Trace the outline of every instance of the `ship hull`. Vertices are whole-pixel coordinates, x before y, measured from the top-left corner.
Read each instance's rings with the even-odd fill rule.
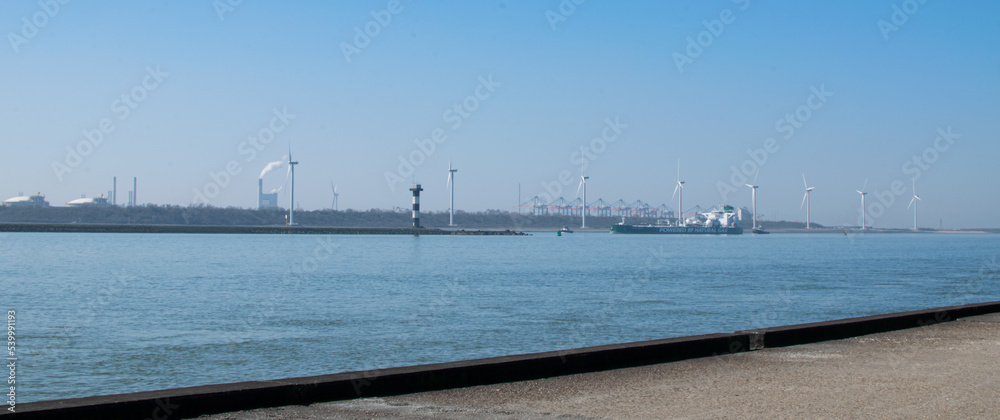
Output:
[[[720,227],[716,228],[700,227],[668,227],[646,226],[624,225],[612,225],[611,232],[617,234],[666,234],[689,235],[739,235],[743,234],[743,227]]]

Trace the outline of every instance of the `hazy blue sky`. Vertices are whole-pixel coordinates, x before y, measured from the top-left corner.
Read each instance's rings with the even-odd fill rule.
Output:
[[[859,224],[859,190],[868,178],[869,220],[877,227],[911,227],[910,182],[917,177],[922,227],[996,227],[1000,117],[1000,3],[988,1],[702,1],[415,1],[287,2],[244,0],[59,2],[54,0],[0,2],[0,98],[0,198],[41,191],[53,205],[110,191],[113,176],[119,176],[119,202],[125,201],[132,176],[138,176],[140,202],[187,205],[197,200],[196,189],[214,206],[255,207],[258,175],[268,162],[281,159],[291,145],[297,166],[296,199],[305,210],[331,207],[330,181],[339,185],[341,209],[408,207],[410,180],[424,184],[424,209],[443,210],[449,205],[445,187],[449,160],[457,167],[456,207],[467,210],[514,209],[522,185],[522,200],[546,193],[544,185],[573,200],[582,166],[590,178],[587,198],[677,204],[671,199],[680,159],[686,185],[684,206],[749,205],[751,192],[733,172],[758,167],[746,150],[772,148],[760,168],[758,206],[765,217],[804,221],[802,173],[813,187],[813,221],[830,225]],[[251,156],[249,140],[274,125],[274,139]],[[285,183],[284,167],[263,178],[267,190]],[[399,162],[414,163],[415,176]],[[228,168],[237,175],[212,177]],[[84,154],[68,157],[67,146]],[[918,155],[931,160],[906,164]],[[573,179],[560,183],[560,171]],[[892,194],[893,181],[904,189]]]

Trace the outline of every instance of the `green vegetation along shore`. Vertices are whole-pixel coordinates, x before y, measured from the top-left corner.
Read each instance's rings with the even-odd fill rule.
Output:
[[[448,230],[420,228],[372,228],[280,226],[217,226],[195,225],[150,225],[84,224],[50,224],[17,223],[13,224],[0,224],[0,233],[19,232],[88,233],[183,233],[206,234],[314,234],[379,235],[481,235],[492,236],[523,235],[523,233],[509,230]]]

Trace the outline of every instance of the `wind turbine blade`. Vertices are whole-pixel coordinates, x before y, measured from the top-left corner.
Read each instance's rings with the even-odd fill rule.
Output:
[[[909,204],[907,208],[908,209],[913,206],[917,198],[915,197],[914,197]]]
[[[803,180],[805,188],[807,189],[809,188],[804,173],[803,174]]]
[[[672,201],[676,196],[677,194],[679,189],[681,188],[681,184],[680,186],[679,182],[675,188],[675,189],[671,198]]]
[[[280,188],[277,190],[279,191],[283,190],[284,187],[288,186],[290,179],[291,169],[291,165],[288,165],[288,169],[286,169],[286,177],[284,182]]]
[[[758,169],[755,176],[753,183],[753,186],[756,186],[757,180],[758,179],[760,170]]]
[[[579,184],[578,185],[578,189],[576,195],[577,198],[581,197],[580,196],[581,188],[582,190],[584,183],[584,181],[581,177],[581,180]]]
[[[860,190],[856,190],[858,193],[864,195],[864,193]]]
[[[806,192],[803,198],[802,203],[800,206],[800,209],[804,207],[805,204],[809,194],[810,193]]]
[[[867,177],[863,187],[861,191],[862,191],[862,192],[866,190],[866,187],[869,179]]]

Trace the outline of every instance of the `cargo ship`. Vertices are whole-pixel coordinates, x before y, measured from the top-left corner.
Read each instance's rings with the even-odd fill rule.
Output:
[[[622,222],[611,226],[611,233],[620,234],[675,234],[698,235],[739,235],[744,233],[735,209],[731,206],[724,206],[723,208],[700,214],[705,220],[695,220],[690,223],[683,222],[679,219],[671,220],[659,220],[654,224],[626,224],[624,217]]]

